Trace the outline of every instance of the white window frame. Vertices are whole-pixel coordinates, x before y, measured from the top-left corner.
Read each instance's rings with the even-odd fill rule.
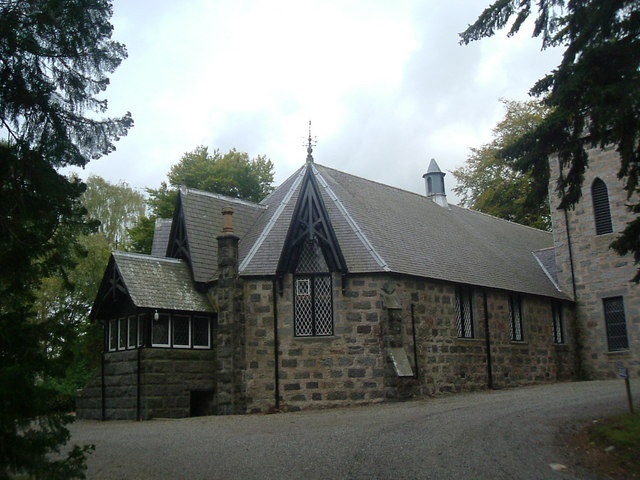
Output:
[[[195,315],[191,317],[191,322],[195,323],[196,319],[202,319],[206,322],[207,328],[207,345],[196,345],[194,335],[193,333],[196,328],[192,328],[191,341],[194,349],[211,349],[211,319],[206,316],[197,316]]]
[[[129,315],[127,323],[127,349],[136,349],[138,342],[138,336],[137,317],[134,315]],[[134,336],[135,334],[133,345],[131,342],[132,338],[131,337],[134,320],[136,321],[135,325],[135,329]]]
[[[171,315],[167,313],[159,313],[159,317],[158,320],[153,319],[152,322],[153,322],[151,330],[151,343],[153,347],[171,347],[172,334],[172,330],[171,326],[172,324],[171,319]],[[154,334],[154,330],[155,322],[159,322],[163,317],[167,317],[167,343],[159,343],[155,342]]]
[[[144,341],[144,322],[146,321],[147,315],[145,314],[140,314],[137,316],[138,322],[138,337],[137,346],[139,347],[143,345]]]
[[[118,344],[119,340],[118,327],[118,318],[111,318],[108,323],[108,332],[107,343],[108,343],[107,347],[109,352],[117,351]],[[115,341],[112,345],[112,332],[113,334],[115,329]]]
[[[128,342],[128,331],[127,327],[128,323],[128,317],[122,317],[118,319],[118,350],[126,350]],[[122,342],[123,338],[123,331],[125,336],[124,338],[124,342]]]
[[[176,314],[171,316],[170,324],[172,324],[171,333],[171,344],[173,348],[183,349],[191,347],[192,341],[191,334],[192,330],[191,325],[191,315]],[[174,336],[176,331],[175,326],[175,322],[176,318],[185,319],[186,317],[188,330],[187,337],[187,344],[176,344]]]

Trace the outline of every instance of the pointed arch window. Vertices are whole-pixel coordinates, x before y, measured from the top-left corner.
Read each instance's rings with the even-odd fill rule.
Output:
[[[294,328],[296,336],[333,336],[333,317],[332,280],[326,260],[316,238],[312,237],[303,244],[294,275]]]
[[[596,178],[591,186],[591,190],[593,205],[596,234],[597,235],[612,233],[612,222],[609,202],[608,191],[605,183],[600,178]]]

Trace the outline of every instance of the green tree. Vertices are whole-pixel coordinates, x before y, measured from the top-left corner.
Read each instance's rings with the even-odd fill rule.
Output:
[[[38,479],[84,478],[86,448],[74,447],[66,454],[52,456],[70,437],[65,426],[70,417],[53,412],[56,391],[43,381],[54,373],[45,348],[50,333],[57,327],[54,320],[36,321],[35,298],[41,279],[69,270],[80,247],[73,239],[79,234],[88,234],[95,225],[83,218],[85,211],[79,200],[84,188],[81,181],[59,174],[60,167],[79,166],[114,150],[113,143],[132,126],[130,114],[117,118],[102,118],[85,112],[105,113],[107,101],[98,97],[108,86],[108,77],[126,56],[125,46],[111,40],[112,3],[108,0],[0,0],[0,128],[10,141],[0,145],[0,241],[0,480],[22,473]]]
[[[615,145],[620,157],[618,176],[623,182],[633,213],[640,214],[640,185],[638,181],[640,170],[640,5],[637,0],[604,1],[600,0],[496,0],[461,35],[461,42],[465,44],[492,35],[498,30],[509,26],[509,36],[518,32],[526,19],[536,11],[533,35],[541,38],[543,48],[560,45],[565,48],[561,63],[554,71],[537,82],[530,91],[533,95],[544,96],[544,102],[552,111],[537,128],[503,150],[502,154],[523,172],[529,172],[536,181],[530,193],[540,199],[547,194],[548,156],[557,153],[563,173],[557,184],[557,192],[561,199],[561,208],[572,208],[580,199],[584,172],[588,165],[587,148]],[[612,246],[620,254],[633,253],[636,263],[640,263],[640,216],[631,221]],[[640,269],[633,280],[640,282]]]
[[[195,150],[185,153],[177,164],[172,166],[167,176],[168,182],[163,182],[158,189],[146,189],[149,196],[147,203],[152,215],[143,218],[130,232],[133,251],[150,254],[156,218],[171,218],[176,205],[179,186],[184,185],[188,187],[225,195],[258,203],[273,190],[273,163],[264,156],[260,155],[250,160],[248,153],[238,152],[234,149],[223,155],[217,149],[211,154],[206,146],[198,146]]]
[[[90,175],[86,183],[86,189],[82,197],[82,202],[88,213],[88,217],[99,221],[98,232],[102,233],[113,250],[128,243],[128,231],[145,213],[145,199],[143,195],[136,191],[123,181],[113,184],[98,176]]]
[[[465,165],[452,172],[458,184],[452,190],[461,197],[461,205],[508,220],[533,227],[547,230],[551,228],[548,197],[536,198],[530,194],[533,182],[530,172],[520,172],[501,156],[500,152],[515,142],[523,135],[535,129],[548,113],[548,108],[535,101],[522,102],[502,100],[506,110],[505,116],[493,129],[494,138],[491,142],[478,148],[472,148]]]
[[[56,405],[61,409],[71,410],[77,389],[85,385],[92,375],[99,362],[102,340],[102,332],[99,325],[90,324],[87,320],[111,251],[126,241],[126,227],[132,225],[144,214],[145,204],[144,197],[123,182],[112,184],[100,177],[92,175],[86,180],[87,189],[80,198],[89,218],[100,222],[97,232],[86,235],[77,234],[75,239],[81,248],[75,253],[74,259],[75,266],[61,275],[44,278],[37,292],[35,306],[39,323],[47,321],[55,327],[50,330],[45,344],[49,362],[53,371],[46,380],[58,393]]]

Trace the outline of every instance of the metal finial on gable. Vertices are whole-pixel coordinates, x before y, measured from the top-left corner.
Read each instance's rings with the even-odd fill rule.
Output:
[[[307,154],[306,161],[309,163],[313,163],[313,159],[312,154],[313,148],[311,148],[317,144],[316,139],[318,137],[312,137],[311,134],[311,121],[309,121],[309,130],[307,142],[306,144],[307,148]]]

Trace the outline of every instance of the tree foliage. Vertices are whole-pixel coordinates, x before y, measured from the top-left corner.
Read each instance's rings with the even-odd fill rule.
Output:
[[[65,425],[70,418],[53,413],[56,391],[43,380],[56,373],[45,349],[50,332],[56,329],[55,319],[36,321],[35,298],[41,278],[67,274],[81,248],[73,240],[77,235],[89,233],[96,225],[84,218],[85,210],[79,200],[85,186],[79,180],[62,175],[58,169],[67,166],[80,166],[113,150],[115,141],[133,124],[129,114],[119,118],[98,118],[85,112],[106,113],[107,101],[98,97],[108,86],[108,76],[126,56],[125,46],[111,40],[111,2],[107,0],[0,0],[0,130],[9,141],[0,146],[0,248],[0,479],[23,473],[39,479],[83,478],[85,448],[74,447],[69,454],[51,457],[69,438]]]
[[[122,181],[116,184],[112,184],[101,177],[93,175],[87,179],[85,192],[82,197],[82,202],[88,213],[88,217],[99,221],[98,232],[102,233],[110,246],[115,249],[127,243],[128,237],[127,231],[145,214],[145,199],[143,195],[130,187],[127,183]]]
[[[164,181],[158,189],[146,189],[149,196],[147,203],[151,212],[151,216],[143,218],[130,232],[132,240],[132,250],[150,254],[156,218],[171,218],[176,205],[179,185],[185,186],[255,202],[259,202],[273,190],[273,163],[264,156],[260,155],[251,160],[247,153],[239,152],[234,149],[223,155],[217,149],[211,154],[206,146],[198,146],[195,150],[185,153],[177,164],[173,165],[168,173],[168,183]]]
[[[545,178],[550,154],[557,154],[563,174],[557,184],[557,192],[561,199],[560,208],[572,208],[580,200],[584,173],[588,165],[587,149],[615,145],[620,157],[618,176],[623,182],[633,213],[640,213],[639,188],[640,158],[640,5],[637,0],[604,1],[600,0],[497,0],[482,13],[475,23],[461,34],[461,42],[466,43],[493,35],[495,31],[509,26],[509,36],[518,32],[526,19],[536,12],[533,35],[541,38],[543,48],[561,45],[565,48],[561,63],[554,71],[537,82],[531,90],[532,95],[544,96],[544,103],[553,110],[536,129],[502,151],[505,157],[514,161],[520,170],[529,172],[536,180]],[[640,216],[630,223],[612,245],[620,254],[633,253],[637,264],[640,260]],[[546,194],[547,182],[537,182],[531,194],[540,198]],[[640,282],[640,270],[633,280]]]
[[[520,172],[501,156],[500,152],[524,135],[536,128],[548,113],[548,109],[536,101],[521,102],[502,100],[506,108],[505,117],[493,128],[494,140],[478,148],[472,148],[465,165],[452,172],[457,181],[457,186],[452,190],[461,197],[461,205],[518,223],[541,229],[551,229],[548,198],[537,199],[530,194],[534,180],[529,172]]]
[[[59,409],[72,409],[77,389],[83,387],[91,377],[98,364],[102,341],[102,330],[100,325],[88,323],[88,316],[101,281],[105,266],[112,251],[127,242],[126,227],[132,225],[145,213],[144,197],[123,182],[112,184],[100,177],[92,175],[86,181],[87,188],[81,198],[82,205],[86,208],[88,217],[99,222],[98,232],[87,234],[75,233],[74,239],[80,247],[73,256],[74,266],[60,275],[43,278],[36,294],[35,310],[37,322],[49,322],[52,327],[48,332],[45,345],[52,372],[46,381],[58,394],[55,404]]]

